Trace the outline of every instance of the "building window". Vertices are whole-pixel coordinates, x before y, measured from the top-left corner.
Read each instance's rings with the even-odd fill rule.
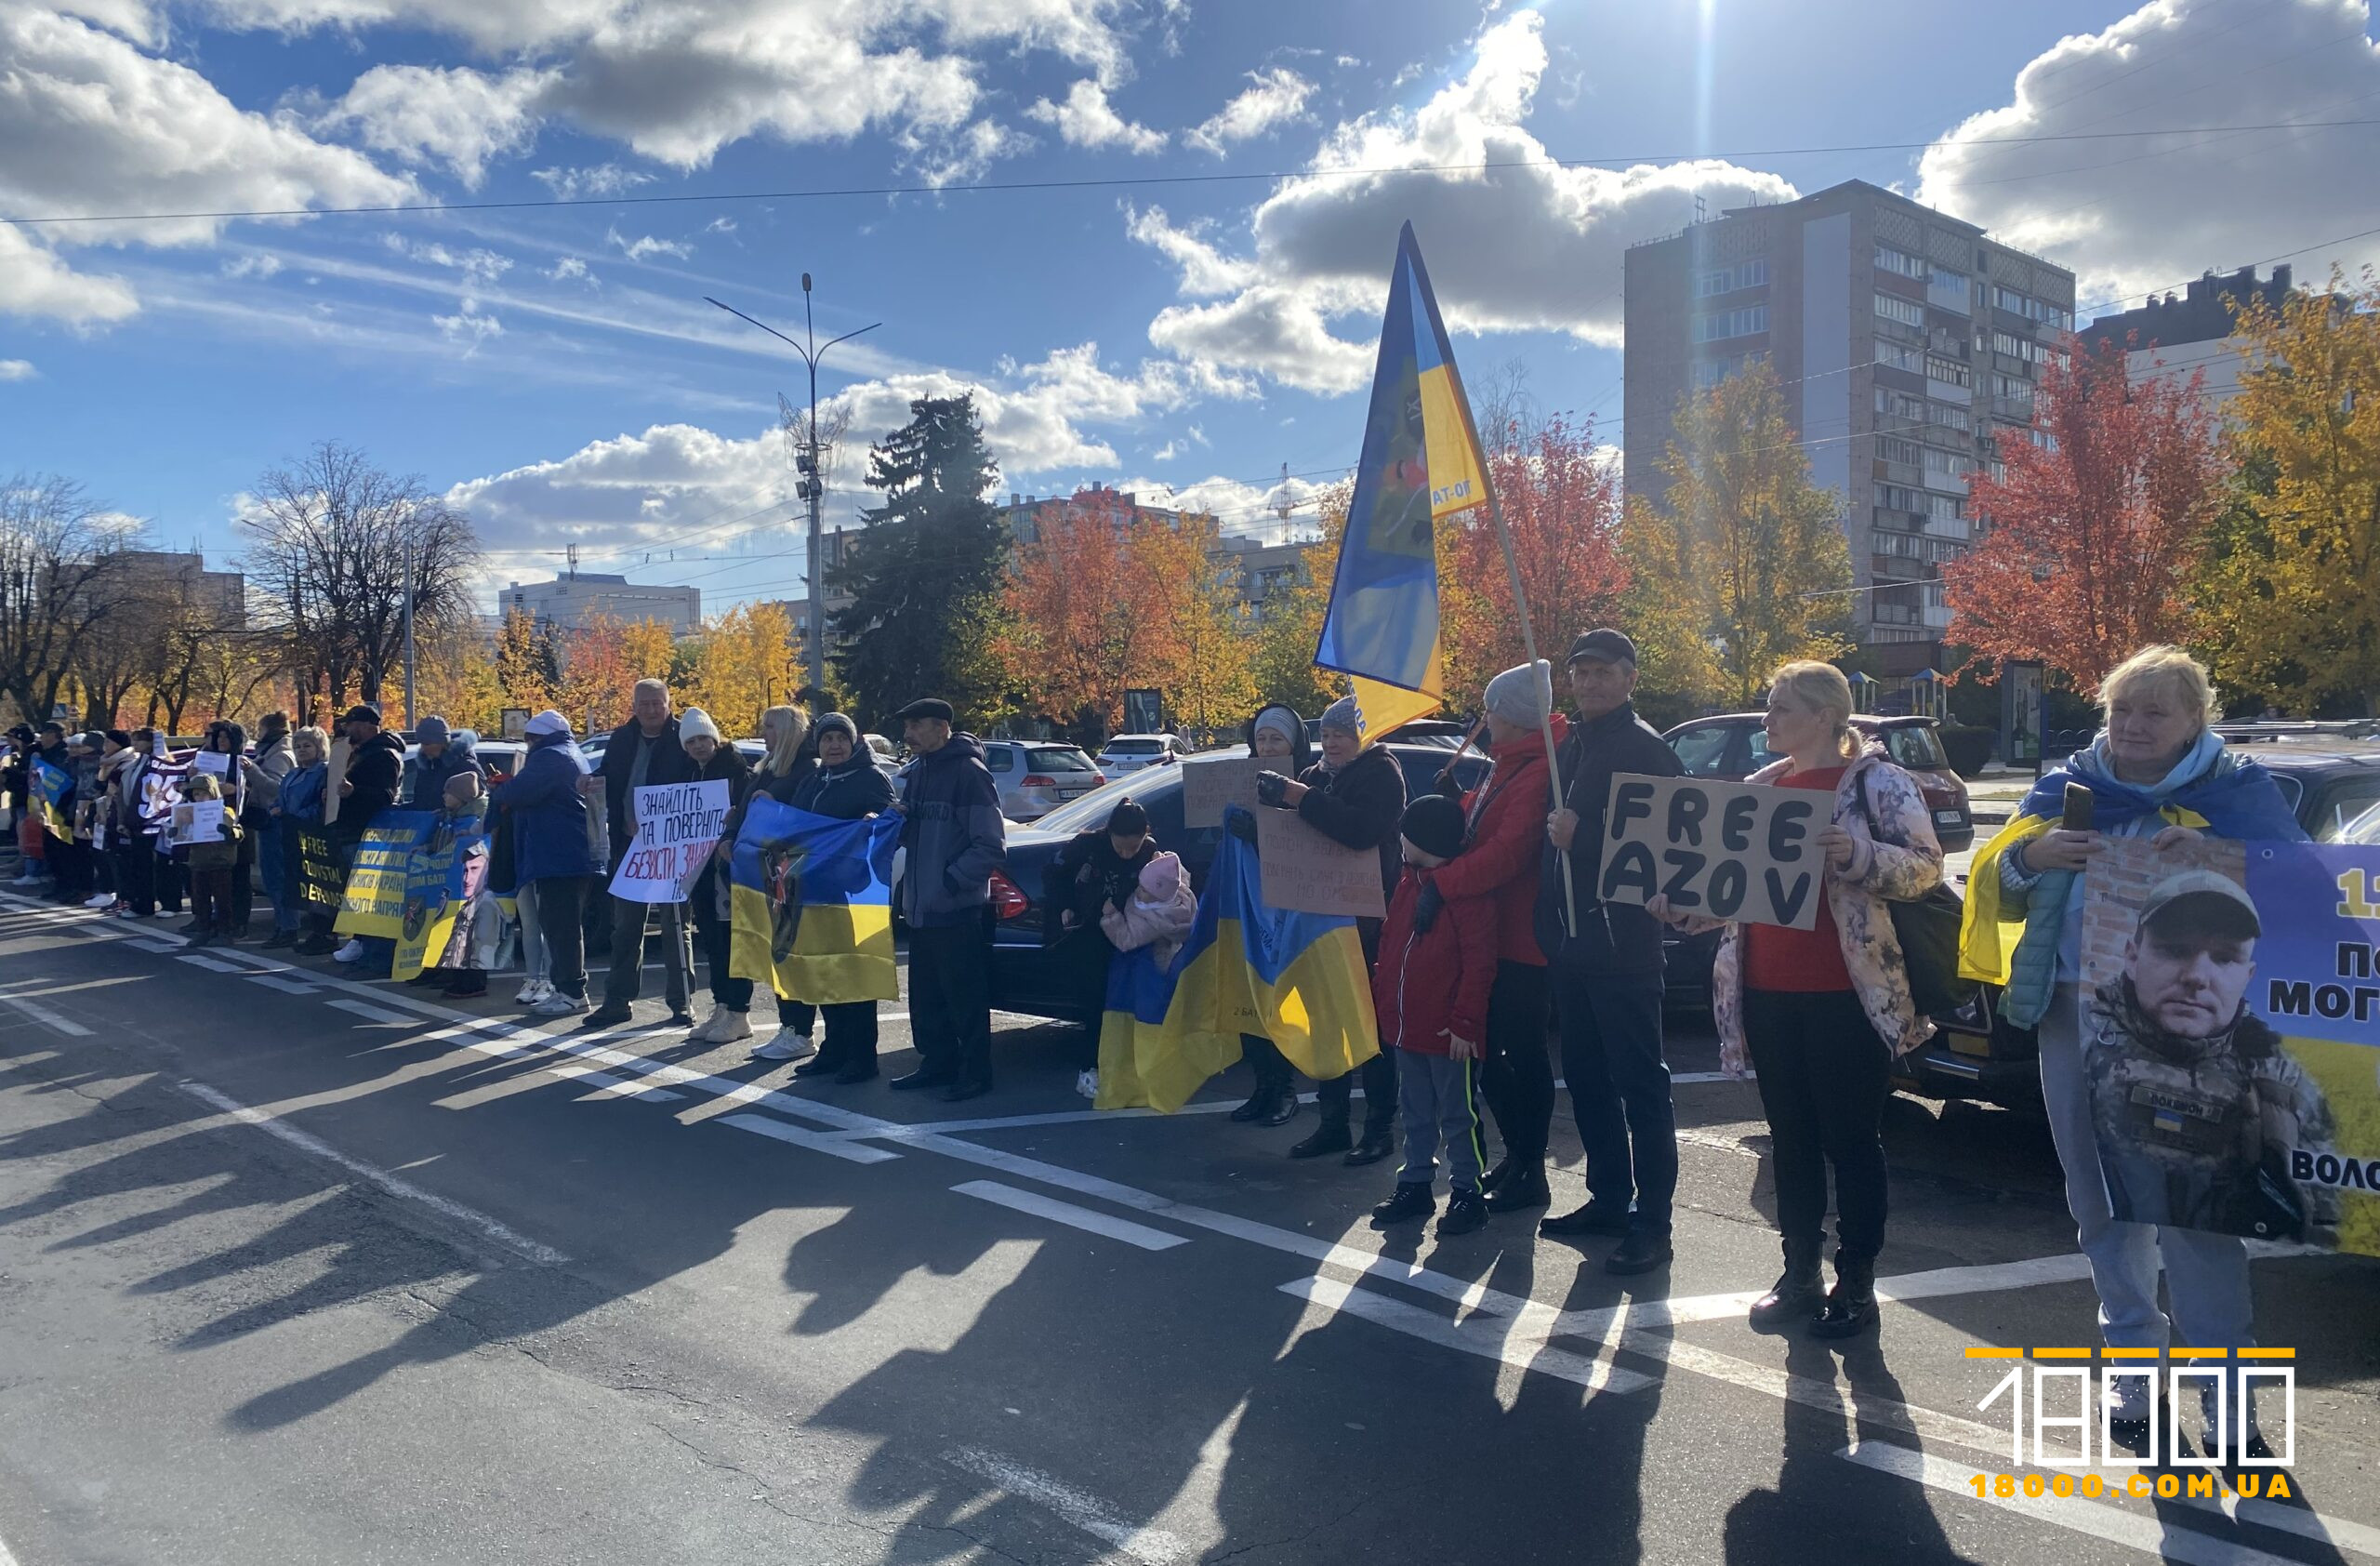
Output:
[[[1968,365],[1955,360],[1930,355],[1925,359],[1924,371],[1928,378],[1964,387],[1971,386],[1971,374]]]
[[[1955,497],[1929,493],[1925,496],[1925,512],[1931,519],[1940,521],[1962,521],[1965,519],[1964,502]]]
[[[1973,459],[1964,454],[1930,447],[1923,447],[1922,465],[1927,472],[1952,478],[1965,477],[1974,468]]]
[[[1924,492],[1898,485],[1885,484],[1875,485],[1875,504],[1888,509],[1911,513],[1924,514],[1926,510]]]
[[[1970,429],[1969,412],[1963,407],[1930,402],[1925,404],[1924,417],[1928,424],[1964,431]]]
[[[1923,259],[1880,244],[1875,246],[1874,262],[1878,269],[1920,281],[1927,280],[1930,268]]]
[[[2040,323],[2054,325],[2062,330],[2070,329],[2071,320],[2070,311],[2030,297],[2011,289],[1995,285],[1992,291],[1992,300],[1995,307]]]
[[[1916,374],[1924,374],[1925,357],[1920,350],[1879,338],[1876,343],[1877,365]]]
[[[1768,280],[1768,267],[1765,259],[1756,258],[1727,267],[1706,269],[1697,273],[1695,281],[1695,297],[1708,298],[1744,288],[1765,285]]]
[[[1765,332],[1768,327],[1768,307],[1765,303],[1730,310],[1707,312],[1695,317],[1693,323],[1693,340],[1697,342],[1718,340]]]
[[[1878,453],[1885,461],[1913,468],[1919,467],[1925,461],[1928,449],[1911,440],[1895,436],[1879,437]]]
[[[1880,386],[1875,389],[1875,412],[1894,418],[1921,422],[1924,420],[1926,405],[1924,399]]]
[[[1874,311],[1877,317],[1921,328],[1924,325],[1924,312],[1923,304],[1886,293],[1876,293],[1874,297]]]
[[[1688,367],[1692,388],[1697,391],[1708,390],[1743,368],[1754,355],[1739,353],[1718,358],[1696,361]]]

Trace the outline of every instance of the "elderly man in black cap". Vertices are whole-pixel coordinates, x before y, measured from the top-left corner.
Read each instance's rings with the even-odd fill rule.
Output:
[[[928,697],[913,702],[897,713],[914,758],[895,808],[903,814],[906,868],[897,896],[909,934],[912,1032],[921,1066],[889,1084],[899,1091],[940,1087],[948,1101],[967,1100],[990,1091],[991,1080],[989,1003],[990,877],[1005,864],[1005,823],[1000,814],[997,784],[985,764],[985,749],[972,735],[953,731],[954,711],[947,702]]]
[[[347,711],[341,723],[350,750],[329,836],[342,863],[351,868],[356,849],[377,816],[394,805],[403,778],[404,742],[382,728],[379,708],[370,703],[357,703]],[[364,963],[362,976],[385,976],[394,948],[393,940],[353,936],[332,955],[340,962]]]
[[[1567,1086],[1586,1156],[1590,1201],[1581,1209],[1544,1220],[1540,1231],[1554,1236],[1620,1236],[1605,1269],[1623,1276],[1651,1271],[1671,1260],[1671,1212],[1677,1174],[1674,1117],[1662,1046],[1663,953],[1660,925],[1643,907],[1603,903],[1596,897],[1606,803],[1615,774],[1676,776],[1684,770],[1668,744],[1635,714],[1632,699],[1639,665],[1633,641],[1617,630],[1599,627],[1576,638],[1567,663],[1575,717],[1557,757],[1564,795],[1548,817],[1548,847],[1538,892],[1536,933],[1548,964]]]

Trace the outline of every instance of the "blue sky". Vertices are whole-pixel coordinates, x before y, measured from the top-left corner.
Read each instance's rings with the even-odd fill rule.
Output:
[[[1355,457],[1379,298],[1399,221],[1413,218],[1472,380],[1518,361],[1540,406],[1592,414],[1618,439],[1620,251],[1712,208],[1862,178],[1900,188],[2076,268],[2092,301],[2292,251],[2301,274],[2373,256],[2373,241],[2317,245],[2380,223],[2369,175],[2380,126],[2326,123],[2380,115],[2380,68],[2364,0],[2165,0],[2139,8],[2017,0],[1991,7],[1555,0],[1533,8],[1378,0],[1197,5],[1187,0],[0,0],[0,217],[46,218],[690,196],[681,202],[0,228],[0,466],[67,472],[172,545],[235,558],[240,498],[262,471],[325,437],[353,443],[472,510],[497,581],[542,578],[575,540],[587,567],[703,586],[707,605],[799,594],[802,566],[774,397],[803,392],[800,363],[701,296],[797,326],[800,272],[814,274],[820,337],[885,323],[831,357],[821,386],[853,419],[828,520],[851,519],[862,450],[918,393],[978,388],[1009,489],[1049,495],[1098,480],[1214,507],[1230,531],[1261,531],[1283,464],[1297,503]],[[892,187],[910,193],[734,199],[751,193]],[[1646,160],[1557,171],[1543,159]],[[1976,138],[2087,138],[1977,147]]]

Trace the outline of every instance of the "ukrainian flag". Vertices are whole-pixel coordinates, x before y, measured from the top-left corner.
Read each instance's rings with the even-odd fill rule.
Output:
[[[38,808],[40,820],[49,834],[64,841],[71,841],[73,834],[72,825],[60,804],[73,784],[72,775],[35,756],[31,763],[32,794]]]
[[[730,968],[733,975],[769,983],[777,994],[819,1005],[898,999],[898,984],[892,921],[892,865],[902,820],[892,814],[848,821],[799,810],[757,792],[751,796],[730,860],[731,932]]]
[[[1241,1033],[1270,1037],[1292,1065],[1318,1082],[1343,1075],[1379,1053],[1377,1025],[1363,953],[1353,919],[1276,910],[1263,901],[1258,858],[1253,848],[1226,832],[1190,936],[1168,970],[1159,970],[1145,950],[1120,954],[1111,965],[1100,1051],[1099,1108],[1145,1106],[1169,1114],[1182,1107],[1204,1082],[1239,1059]]]
[[[1402,228],[1381,338],[1368,426],[1329,602],[1314,663],[1350,676],[1369,735],[1436,709],[1444,700],[1435,537],[1438,523],[1489,502],[1488,477],[1464,393],[1410,223]]]

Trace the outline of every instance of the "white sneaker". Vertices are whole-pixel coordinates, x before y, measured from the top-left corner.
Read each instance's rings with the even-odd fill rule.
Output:
[[[2155,1374],[2132,1374],[2103,1375],[2103,1394],[2109,1418],[2116,1422],[2137,1424],[2149,1420],[2156,1412]]]
[[[20,887],[37,884],[44,878],[29,872],[18,876],[7,884],[12,886]]]
[[[572,997],[554,991],[536,1002],[529,1008],[534,1014],[543,1016],[561,1016],[586,1014],[589,1009],[589,1004],[584,997]]]
[[[334,961],[344,963],[351,963],[361,959],[364,954],[364,948],[360,938],[351,937],[348,942],[332,954]]]
[[[752,1052],[753,1058],[775,1061],[800,1060],[814,1054],[814,1046],[809,1038],[788,1027],[782,1026],[771,1039]]]
[[[533,979],[526,982],[516,997],[516,1005],[533,1006],[550,997],[555,992],[549,980]]]
[[[753,1035],[747,1012],[716,1006],[709,1016],[691,1037],[707,1042],[721,1043],[739,1042],[750,1039]]]
[[[1099,1072],[1094,1068],[1078,1071],[1076,1085],[1078,1093],[1088,1099],[1095,1100],[1099,1090]]]
[[[102,909],[112,907],[116,901],[116,895],[112,893],[99,893],[86,900],[84,905],[86,909]]]

